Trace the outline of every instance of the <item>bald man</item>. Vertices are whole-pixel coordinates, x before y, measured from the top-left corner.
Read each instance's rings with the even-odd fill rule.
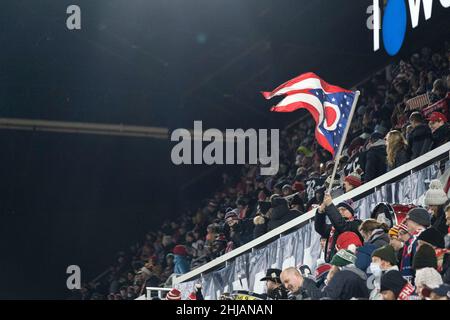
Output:
[[[288,291],[294,296],[296,300],[316,300],[320,299],[322,295],[316,284],[312,279],[304,277],[301,274],[297,269],[293,267],[289,267],[282,271],[280,278],[283,284]]]

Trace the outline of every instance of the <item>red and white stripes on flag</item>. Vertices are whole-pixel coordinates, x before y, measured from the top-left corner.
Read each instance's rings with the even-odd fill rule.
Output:
[[[424,94],[417,96],[406,101],[407,110],[420,110],[424,107],[429,105],[430,101],[428,95],[428,93],[424,93]]]

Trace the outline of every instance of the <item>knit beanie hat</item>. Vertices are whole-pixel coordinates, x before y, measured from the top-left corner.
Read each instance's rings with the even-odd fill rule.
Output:
[[[437,268],[437,260],[436,256],[435,251],[432,247],[426,244],[422,244],[415,254],[413,260],[412,268],[416,270],[418,270],[424,268]]]
[[[439,287],[443,282],[442,278],[438,271],[436,269],[427,267],[427,268],[420,269],[416,271],[415,284],[418,285],[425,286],[431,289],[433,289]]]
[[[445,248],[445,244],[444,235],[435,228],[433,227],[432,227],[425,230],[419,235],[417,239],[420,240],[424,241],[435,247],[440,248]]]
[[[361,175],[357,172],[353,172],[344,178],[344,181],[348,182],[351,185],[356,188],[362,185]]]
[[[355,214],[355,212],[353,206],[352,206],[350,201],[345,201],[338,203],[336,206],[336,208],[338,208],[342,207],[346,209],[353,215]]]
[[[182,256],[186,256],[187,254],[187,250],[185,246],[183,245],[176,245],[173,250],[173,254]]]
[[[418,207],[411,209],[408,213],[406,219],[413,221],[422,226],[426,227],[430,226],[431,222],[431,216],[426,209],[419,207]]]
[[[178,289],[174,288],[167,293],[165,300],[181,300],[181,293]]]
[[[390,238],[394,237],[397,238],[399,233],[399,227],[400,226],[397,225],[393,226],[393,227],[389,229],[388,234]]]
[[[330,263],[330,264],[335,266],[342,267],[350,264],[354,264],[356,261],[356,257],[354,253],[349,250],[346,250],[342,249],[337,252],[333,257]]]
[[[387,245],[375,250],[372,254],[372,257],[377,257],[383,260],[388,262],[392,265],[395,266],[397,263],[397,256],[394,248],[390,245]]]
[[[396,298],[397,298],[400,293],[405,285],[408,283],[403,277],[399,271],[395,270],[391,270],[383,274],[381,278],[380,287],[380,292],[389,290],[393,292],[394,293]]]
[[[353,245],[356,247],[360,247],[363,245],[359,236],[355,233],[350,231],[346,231],[339,235],[336,241],[336,247],[338,250],[345,249],[349,249],[349,246]]]
[[[448,199],[448,198],[446,194],[440,181],[440,180],[435,179],[430,182],[429,188],[425,194],[425,197],[424,201],[425,205],[441,205],[445,204]]]

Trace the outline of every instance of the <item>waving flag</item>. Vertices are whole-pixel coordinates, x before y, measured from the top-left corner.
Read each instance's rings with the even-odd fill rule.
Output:
[[[263,96],[267,99],[282,95],[286,96],[282,101],[275,106],[271,108],[271,111],[278,112],[291,112],[300,109],[305,109],[310,112],[316,123],[315,135],[319,144],[335,156],[338,150],[345,131],[355,100],[356,92],[344,89],[340,87],[329,84],[313,73],[305,73],[281,85],[271,92],[262,92]]]

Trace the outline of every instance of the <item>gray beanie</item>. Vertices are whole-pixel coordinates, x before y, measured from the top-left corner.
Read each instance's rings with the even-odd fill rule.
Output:
[[[406,219],[408,219],[415,222],[420,225],[426,227],[430,226],[431,222],[431,216],[426,209],[419,207],[410,210],[407,215]]]

